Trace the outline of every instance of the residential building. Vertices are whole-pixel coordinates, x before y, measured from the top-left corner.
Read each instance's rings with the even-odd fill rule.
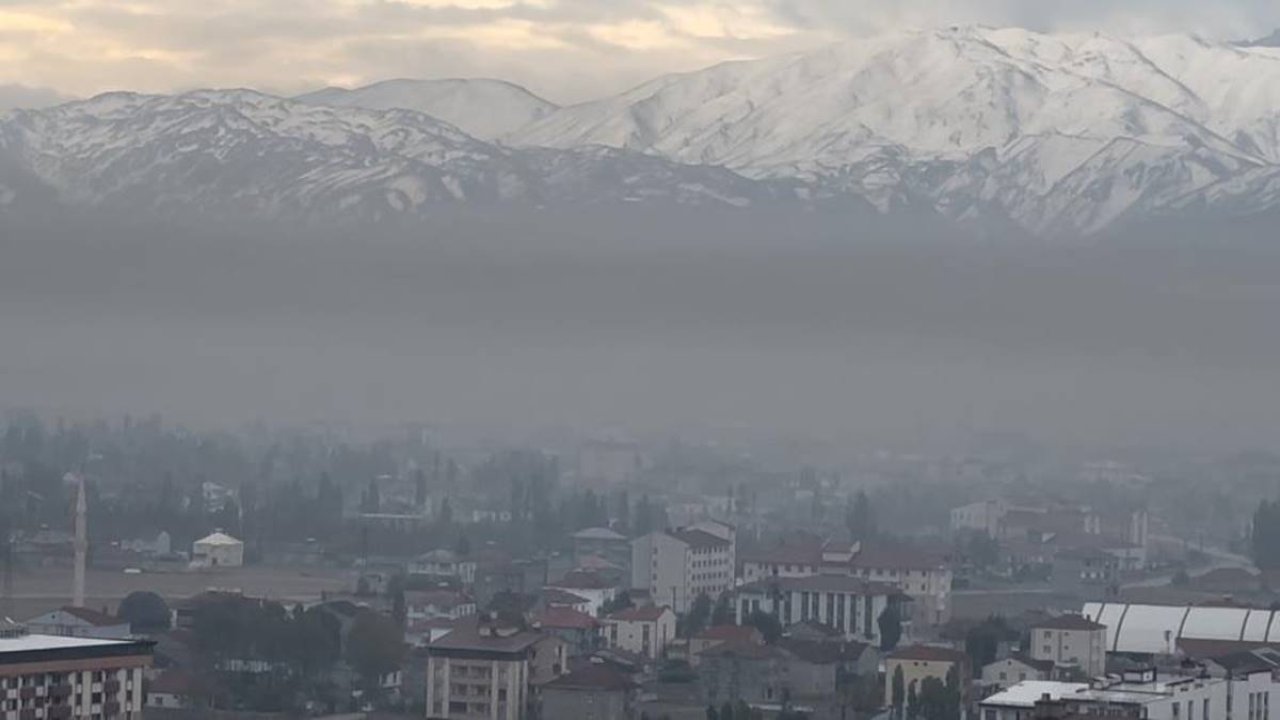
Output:
[[[191,708],[194,704],[193,689],[195,685],[188,674],[179,670],[169,670],[163,672],[153,679],[147,680],[145,707],[151,709],[178,710]]]
[[[884,698],[891,699],[895,676],[901,671],[903,679],[903,688],[909,695],[912,688],[918,693],[924,680],[933,678],[945,683],[951,675],[960,685],[962,699],[967,700],[969,683],[972,676],[968,655],[961,650],[937,646],[918,645],[897,649],[885,657]]]
[[[594,604],[592,599],[575,593],[555,588],[544,588],[541,594],[541,603],[548,608],[557,607],[570,608],[590,616]]]
[[[1055,553],[1052,560],[1052,582],[1056,590],[1088,599],[1104,599],[1117,595],[1119,588],[1119,578],[1123,560],[1112,553],[1098,548],[1076,547],[1064,549]]]
[[[953,579],[953,572],[943,557],[929,552],[905,547],[869,546],[859,549],[850,560],[853,575],[872,581],[893,584],[913,600],[913,620],[933,627],[946,623],[951,616],[950,596]]]
[[[1002,528],[1004,519],[1010,508],[1004,501],[994,499],[973,503],[950,510],[950,526],[953,531],[966,531],[984,533],[995,539],[1002,536]]]
[[[736,704],[739,700],[751,704],[779,704],[787,695],[785,671],[786,663],[783,651],[777,647],[736,641],[721,644],[702,651],[698,656],[697,666],[699,683],[703,691],[700,705],[720,707],[724,703]]]
[[[131,638],[131,627],[128,621],[96,611],[85,608],[65,606],[59,609],[49,612],[25,622],[28,633],[35,635],[52,635],[57,636],[123,640]]]
[[[735,537],[732,526],[708,520],[683,529],[652,533],[632,541],[632,588],[649,591],[656,602],[669,603],[677,613],[686,613],[698,596],[704,594],[713,599],[733,587],[735,555],[734,547]]]
[[[1086,679],[1105,675],[1106,663],[1106,626],[1079,615],[1063,615],[1034,624],[1030,630],[1030,655],[1035,660],[1052,662],[1057,668],[1078,669]]]
[[[746,584],[773,577],[805,577],[820,574],[822,570],[822,544],[815,541],[785,543],[772,549],[742,557],[742,579]]]
[[[152,665],[153,643],[147,642],[29,634],[24,626],[0,619],[0,716],[6,720],[56,720],[116,718],[123,720],[141,719],[144,704],[143,689],[143,672]]]
[[[199,567],[241,567],[244,562],[244,545],[241,541],[222,532],[216,532],[193,543],[192,558],[192,564]]]
[[[411,623],[422,621],[440,619],[455,620],[476,614],[477,610],[475,602],[466,594],[458,590],[439,589],[441,590],[409,591],[404,592],[405,600],[406,618]]]
[[[463,585],[468,587],[474,584],[476,576],[476,563],[460,556],[451,550],[443,549],[437,549],[419,556],[410,562],[407,568],[408,574],[412,577],[435,578],[457,578]]]
[[[1002,691],[1023,682],[1034,681],[1047,681],[1053,679],[1054,663],[1048,660],[1037,660],[1020,652],[984,665],[981,672],[981,683],[983,688],[994,689]]]
[[[753,644],[764,644],[764,639],[759,630],[750,625],[720,625],[705,629],[690,639],[688,652],[690,663],[696,666],[700,653],[713,647],[730,642]]]
[[[542,707],[542,717],[550,719],[579,720],[621,720],[634,717],[636,686],[626,675],[603,665],[589,664],[547,684],[541,691]]]
[[[1124,715],[1152,720],[1270,720],[1270,699],[1280,688],[1269,669],[1231,679],[1173,675],[1164,678],[1153,668],[1124,672],[1120,678],[1097,683],[1029,682],[1021,683],[985,699],[979,704],[981,720],[1031,720],[1041,703],[1059,706],[1068,716],[1113,717]]]
[[[652,606],[643,608],[630,608],[603,618],[601,631],[604,638],[606,647],[636,653],[652,659],[661,658],[668,643],[675,638],[676,622],[676,614],[667,606],[656,607]]]
[[[563,675],[566,667],[566,644],[555,636],[525,627],[519,618],[501,618],[485,615],[465,624],[426,646],[427,662],[426,715],[428,719],[451,720],[523,720],[533,714],[537,698],[537,689]]]
[[[910,605],[895,586],[843,575],[818,575],[814,576],[760,581],[737,588],[735,605],[737,624],[745,624],[752,614],[759,611],[774,615],[784,627],[807,621],[815,621],[835,629],[845,640],[861,640],[878,644],[880,640],[879,618],[892,601]],[[909,621],[904,619],[904,635],[909,635]]]
[[[855,678],[877,678],[881,657],[876,648],[867,643],[851,642],[820,642],[782,638],[778,645],[785,655],[787,664],[786,686],[792,699],[814,704],[833,697],[852,683]]]
[[[618,585],[602,574],[579,570],[575,570],[565,574],[561,579],[547,585],[542,592],[557,591],[588,599],[588,607],[583,611],[593,616],[599,616],[604,606],[616,598],[622,591]]]
[[[625,569],[630,567],[631,559],[631,541],[623,535],[607,528],[588,528],[572,534],[574,564],[581,567],[591,557],[600,558],[615,566]]]
[[[569,607],[557,606],[549,606],[535,615],[534,621],[535,627],[547,633],[555,635],[565,641],[568,654],[571,658],[589,654],[597,649],[601,641],[600,631],[601,623],[594,617]]]

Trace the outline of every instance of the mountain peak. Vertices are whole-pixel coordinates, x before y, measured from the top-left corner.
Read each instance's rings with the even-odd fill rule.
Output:
[[[516,84],[502,80],[449,78],[434,80],[392,79],[353,89],[330,88],[300,96],[296,99],[307,104],[343,107],[355,107],[378,110],[401,109],[424,113],[445,121],[480,139],[492,140],[538,120],[556,110],[557,106]]]

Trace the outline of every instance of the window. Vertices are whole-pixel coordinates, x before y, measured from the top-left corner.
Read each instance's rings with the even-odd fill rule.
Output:
[[[999,674],[999,680],[1003,681],[1008,679],[1007,678],[1007,673],[1003,671],[1002,670]]]
[[[1208,698],[1204,698],[1202,705],[1202,712],[1201,714],[1202,720],[1210,720],[1210,701]]]
[[[1189,700],[1186,702],[1187,708],[1187,720],[1195,720],[1195,706],[1193,701]]]
[[[1171,706],[1172,716],[1175,720],[1180,717],[1180,703],[1174,702]]]
[[[1047,630],[1045,630],[1043,634],[1045,639],[1049,639],[1053,636],[1052,635],[1051,631]]]

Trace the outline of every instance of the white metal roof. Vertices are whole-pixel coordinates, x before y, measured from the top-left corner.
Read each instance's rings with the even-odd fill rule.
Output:
[[[242,542],[230,536],[220,532],[216,532],[195,542],[196,545],[219,545],[223,546],[238,545],[242,545]]]
[[[1040,700],[1047,694],[1051,700],[1058,700],[1064,697],[1087,690],[1090,686],[1085,683],[1071,683],[1051,681],[1022,681],[1006,690],[984,699],[981,704],[985,706],[1018,707],[1034,707],[1036,702]]]
[[[77,648],[81,648],[129,644],[129,641],[112,640],[32,634],[28,634],[12,638],[0,638],[0,653]]]
[[[1275,620],[1276,611],[1258,608],[1174,606],[1095,602],[1085,604],[1082,614],[1107,626],[1107,649],[1112,652],[1161,654],[1174,652],[1178,639],[1203,640],[1273,642],[1280,641],[1280,623]]]

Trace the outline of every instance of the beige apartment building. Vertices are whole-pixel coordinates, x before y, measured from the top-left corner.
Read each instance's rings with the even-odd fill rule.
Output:
[[[1106,626],[1079,615],[1064,615],[1037,624],[1031,630],[1031,645],[1029,649],[1033,659],[1053,662],[1057,667],[1067,669],[1078,668],[1085,678],[1099,677],[1105,674],[1106,658]]]

